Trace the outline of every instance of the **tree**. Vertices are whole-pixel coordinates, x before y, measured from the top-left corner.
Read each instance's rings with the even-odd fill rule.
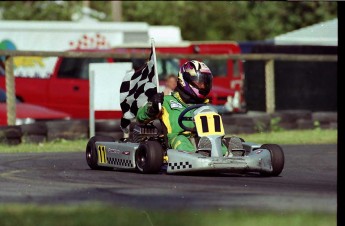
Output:
[[[155,1],[125,1],[122,3],[123,21],[141,21],[149,23],[151,25],[174,25],[181,28],[183,38],[187,40],[262,40],[272,38],[277,35],[307,26],[316,23],[332,19],[337,17],[337,2],[327,2],[323,1],[315,2],[300,2],[236,1]],[[18,19],[23,20],[70,20],[73,13],[80,13],[82,5],[82,1],[2,1],[0,6],[3,10],[3,19],[10,20]],[[104,21],[112,21],[110,1],[90,1],[90,7],[106,14]]]
[[[71,20],[71,15],[75,12],[81,11],[81,2],[77,2],[73,1],[69,2],[63,1],[54,1],[56,2],[48,1],[1,1],[0,6],[3,10],[2,15],[3,19],[8,20],[67,20]]]

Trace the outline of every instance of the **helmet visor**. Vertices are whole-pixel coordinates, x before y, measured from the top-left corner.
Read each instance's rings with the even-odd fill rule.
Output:
[[[208,73],[199,73],[195,76],[191,76],[191,81],[189,81],[192,86],[197,89],[198,89],[200,94],[205,97],[208,95],[212,87],[212,74]]]

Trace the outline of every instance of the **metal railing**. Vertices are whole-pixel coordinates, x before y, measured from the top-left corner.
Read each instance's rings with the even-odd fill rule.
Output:
[[[274,75],[274,61],[316,61],[323,62],[325,61],[338,62],[338,55],[318,55],[296,54],[216,54],[177,54],[157,53],[157,57],[163,59],[171,58],[198,59],[204,59],[225,60],[229,59],[234,60],[249,60],[247,61],[256,60],[265,61],[265,84],[266,106],[266,112],[271,113],[275,112],[275,93],[274,86],[275,88]],[[7,107],[7,121],[8,125],[14,125],[16,120],[16,106],[15,83],[15,79],[13,71],[13,57],[21,56],[56,57],[90,58],[120,58],[124,59],[139,58],[148,58],[148,53],[123,53],[101,52],[86,52],[64,51],[20,51],[0,50],[0,56],[5,56],[6,58],[5,66],[6,74],[6,93],[7,97],[6,101]]]

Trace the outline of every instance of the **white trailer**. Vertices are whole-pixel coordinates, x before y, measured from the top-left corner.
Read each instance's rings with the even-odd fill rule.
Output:
[[[0,23],[0,50],[7,50],[55,51],[63,51],[73,49],[102,49],[123,44],[136,43],[147,43],[149,46],[149,24],[142,22],[98,22],[94,21],[82,22],[78,22],[42,21],[6,21],[2,20]],[[56,57],[50,57],[46,58],[38,57],[17,57],[14,59],[15,73],[16,76],[31,77],[49,77],[53,70],[56,61]]]
[[[17,50],[40,51],[64,51],[74,49],[104,49],[128,44],[139,43],[149,47],[149,39],[153,38],[157,40],[157,44],[163,43],[165,44],[182,42],[181,33],[180,29],[175,26],[151,26],[144,22],[100,22],[93,20],[82,20],[78,22],[70,21],[18,21],[0,20],[0,50]],[[21,77],[29,77],[48,78],[53,71],[57,57],[14,57],[14,64],[15,67],[14,74]],[[4,71],[0,69],[0,73]]]

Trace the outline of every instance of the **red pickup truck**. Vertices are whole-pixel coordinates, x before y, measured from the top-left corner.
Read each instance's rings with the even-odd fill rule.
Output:
[[[34,78],[16,77],[15,82],[17,98],[24,102],[40,105],[68,113],[72,118],[87,119],[89,116],[89,94],[88,67],[89,63],[102,62],[119,62],[132,61],[134,69],[140,66],[145,62],[145,59],[129,59],[95,58],[58,58],[56,65],[52,74],[49,78]],[[233,100],[232,106],[234,112],[244,110],[244,103],[242,91],[244,75],[241,61],[197,59],[205,62],[212,70],[214,77],[214,81],[213,88],[209,96],[212,104],[217,105],[224,105],[229,99]],[[238,44],[234,42],[216,43],[195,43],[187,45],[175,46],[171,47],[157,46],[155,51],[163,53],[170,53],[229,54],[237,54],[241,52]],[[187,59],[161,59],[157,58],[157,65],[160,81],[170,74],[177,74],[180,65],[187,61]],[[149,48],[129,47],[123,47],[106,50],[71,50],[85,52],[106,51],[120,53],[120,52],[141,51],[149,52]],[[121,112],[107,112],[96,112],[96,118],[121,118]],[[0,76],[0,88],[5,88],[5,76]]]

